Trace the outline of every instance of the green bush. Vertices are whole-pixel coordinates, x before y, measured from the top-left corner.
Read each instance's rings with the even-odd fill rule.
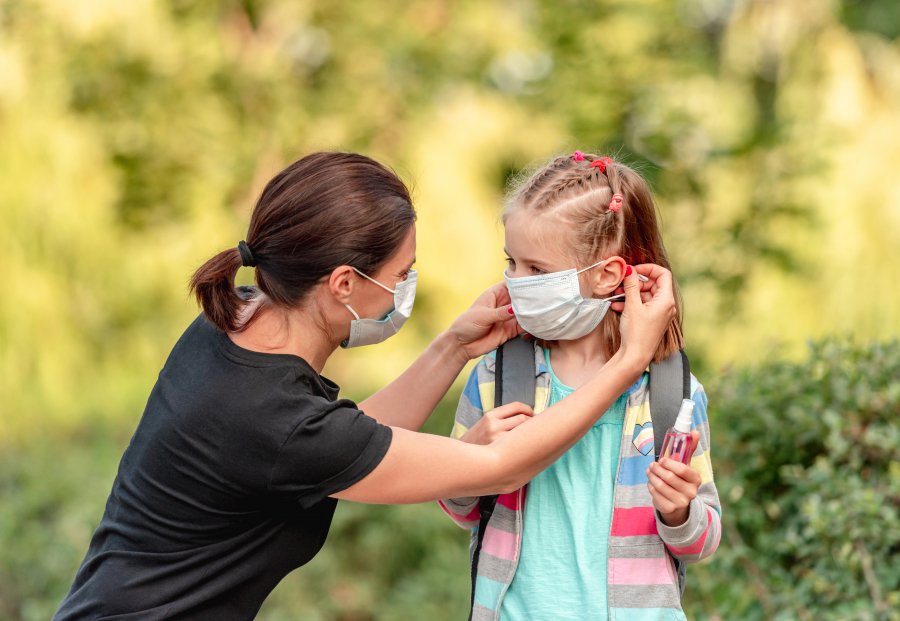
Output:
[[[720,615],[723,619],[898,619],[900,606],[900,464],[897,457],[900,444],[900,346],[897,342],[860,346],[829,340],[811,345],[808,359],[798,363],[775,360],[757,367],[730,372],[716,382],[710,400],[713,435],[713,460],[724,509],[723,543],[714,559],[689,571],[687,601],[695,617]]]

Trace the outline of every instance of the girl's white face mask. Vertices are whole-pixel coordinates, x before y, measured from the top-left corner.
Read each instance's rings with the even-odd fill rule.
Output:
[[[525,331],[538,338],[546,340],[573,340],[585,336],[597,327],[613,302],[624,298],[623,294],[603,299],[590,298],[586,299],[581,296],[578,274],[603,264],[604,260],[580,270],[572,269],[552,273],[516,278],[503,274],[517,321]]]
[[[353,267],[358,274],[394,295],[394,308],[382,319],[361,318],[353,308],[345,304],[346,308],[353,314],[354,318],[351,322],[349,338],[341,343],[342,348],[349,348],[380,343],[397,333],[410,316],[414,303],[416,290],[417,274],[416,270],[410,270],[405,280],[398,283],[391,289]]]

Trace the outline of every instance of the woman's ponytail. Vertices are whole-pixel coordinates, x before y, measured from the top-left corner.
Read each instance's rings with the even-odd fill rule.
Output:
[[[195,295],[207,319],[221,330],[228,332],[240,331],[245,326],[241,325],[241,311],[246,303],[237,293],[235,286],[235,277],[242,264],[242,258],[238,248],[231,248],[216,255],[203,264],[193,275],[190,282],[190,289]]]

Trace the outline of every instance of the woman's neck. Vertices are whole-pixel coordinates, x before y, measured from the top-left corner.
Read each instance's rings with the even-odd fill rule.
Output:
[[[229,333],[229,338],[236,344],[246,349],[263,353],[278,354],[291,354],[303,358],[317,373],[321,373],[328,358],[338,345],[329,336],[324,328],[325,322],[316,318],[313,310],[308,308],[296,309],[285,311],[270,306],[260,301],[254,301],[261,306],[251,324],[242,332]]]
[[[589,334],[576,340],[557,341],[550,350],[551,364],[555,375],[568,386],[576,388],[593,378],[608,360],[606,352],[608,345],[605,341],[601,330],[595,330]]]

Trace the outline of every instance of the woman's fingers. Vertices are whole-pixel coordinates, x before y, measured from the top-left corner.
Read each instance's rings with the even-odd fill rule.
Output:
[[[502,282],[484,291],[468,310],[461,315],[451,324],[448,331],[455,339],[467,359],[472,359],[488,352],[520,333],[521,329],[516,320],[511,308],[508,291]]]
[[[653,295],[651,291],[652,283],[643,283],[642,281],[640,296],[642,303],[646,303],[652,299]],[[611,310],[621,313],[624,309],[625,306],[624,301],[615,301],[610,305]],[[619,296],[624,294],[624,290],[620,285],[609,297]]]
[[[671,273],[666,269],[656,265],[644,264],[632,268],[623,283],[626,299],[620,321],[620,330],[622,337],[621,352],[640,367],[646,366],[652,358],[665,331],[675,316],[676,310]],[[642,288],[636,273],[642,273],[654,282],[650,291],[652,298],[644,303],[641,296]]]
[[[652,286],[660,284],[665,284],[671,288],[672,276],[669,270],[656,264],[650,263],[646,263],[633,266],[634,270],[649,279],[644,283]]]

